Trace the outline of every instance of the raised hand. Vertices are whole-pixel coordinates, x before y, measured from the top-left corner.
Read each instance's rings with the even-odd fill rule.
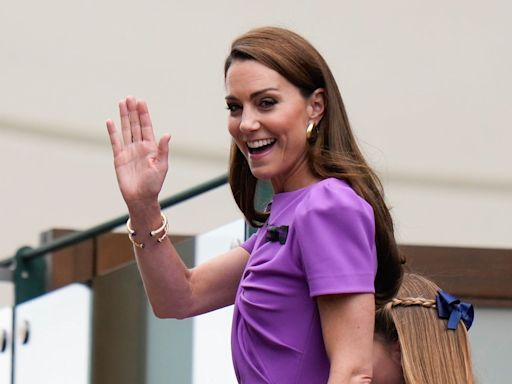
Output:
[[[129,97],[119,102],[119,109],[121,124],[121,136],[117,132],[114,122],[110,119],[106,122],[114,157],[114,162],[118,183],[123,197],[127,205],[142,205],[155,202],[162,187],[168,168],[168,147],[171,135],[166,134],[161,137],[158,143],[156,141],[148,109],[145,101]]]

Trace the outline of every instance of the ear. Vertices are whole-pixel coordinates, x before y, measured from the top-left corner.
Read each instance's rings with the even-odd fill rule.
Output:
[[[322,88],[318,88],[308,97],[308,101],[307,110],[309,119],[313,121],[317,124],[323,116],[325,108],[325,90]]]

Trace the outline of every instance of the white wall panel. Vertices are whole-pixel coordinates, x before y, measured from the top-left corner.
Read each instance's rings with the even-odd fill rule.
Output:
[[[12,358],[12,336],[13,338],[12,329],[12,322],[13,316],[11,307],[0,308],[0,384],[11,384]]]
[[[229,306],[225,308],[196,317],[193,324],[193,384],[236,384],[236,380],[231,357],[231,327],[233,307]],[[217,255],[227,252],[231,247],[240,245],[244,238],[245,229],[243,220],[239,220],[200,235],[195,240],[196,254],[196,264],[200,264]]]
[[[91,348],[91,292],[89,288],[81,284],[74,284],[16,306],[16,316],[15,365],[14,372],[15,384],[49,383],[56,384],[90,384]]]

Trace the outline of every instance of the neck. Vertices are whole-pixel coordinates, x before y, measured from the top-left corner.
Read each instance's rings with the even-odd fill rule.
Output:
[[[309,170],[291,174],[283,178],[274,178],[270,180],[272,184],[274,193],[289,192],[303,188],[320,181],[320,179],[312,174]]]

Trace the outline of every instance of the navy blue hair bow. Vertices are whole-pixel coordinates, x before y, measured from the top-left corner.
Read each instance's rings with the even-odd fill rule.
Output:
[[[270,226],[270,224],[267,228],[266,236],[266,240],[269,241],[274,242],[278,241],[281,245],[285,244],[287,238],[288,230],[288,226],[285,225],[281,226]]]
[[[473,322],[474,316],[473,304],[466,303],[444,291],[440,290],[436,298],[436,305],[439,318],[448,319],[448,329],[456,330],[460,320],[462,320],[467,330],[469,330]]]

